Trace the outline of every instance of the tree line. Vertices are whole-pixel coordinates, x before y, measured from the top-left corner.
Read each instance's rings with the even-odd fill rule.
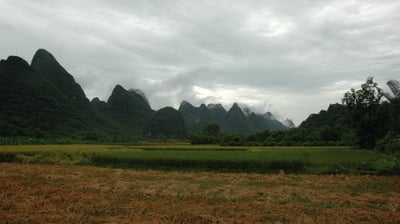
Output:
[[[398,85],[390,85],[393,96],[383,91],[370,76],[361,86],[359,90],[351,89],[345,93],[342,100],[342,104],[331,104],[327,110],[323,110],[317,114],[312,114],[296,128],[280,131],[274,131],[266,130],[245,136],[245,135],[221,133],[219,126],[214,123],[209,123],[204,126],[203,131],[197,134],[191,134],[189,137],[192,144],[217,144],[235,146],[235,145],[264,146],[292,146],[297,145],[313,146],[336,145],[352,145],[359,148],[368,149],[375,149],[381,152],[392,153],[400,153],[400,98]]]

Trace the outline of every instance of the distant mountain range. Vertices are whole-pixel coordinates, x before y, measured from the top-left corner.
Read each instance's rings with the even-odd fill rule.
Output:
[[[78,137],[90,133],[97,133],[101,135],[134,137],[139,136],[156,137],[161,136],[183,138],[189,133],[200,132],[206,123],[210,122],[217,123],[223,132],[243,134],[250,134],[264,129],[275,130],[282,130],[294,127],[293,121],[288,120],[282,122],[278,121],[271,113],[259,114],[246,110],[245,114],[236,102],[227,112],[221,104],[200,105],[198,108],[183,100],[178,110],[168,107],[155,111],[151,107],[144,93],[138,89],[126,89],[120,85],[116,85],[107,101],[102,101],[97,97],[89,101],[80,85],[74,79],[57,61],[53,55],[44,49],[39,49],[35,54],[30,65],[20,57],[10,56],[5,60],[0,61],[0,130],[0,136],[59,136]]]
[[[227,111],[225,109],[221,104],[207,104],[209,105],[202,104],[198,107],[195,107],[188,102],[183,101],[178,110],[182,115],[189,132],[195,133],[201,131],[205,124],[210,123],[217,123],[221,128],[221,132],[235,133],[247,135],[258,131],[267,129],[270,130],[284,130],[294,126],[291,126],[287,126],[274,118],[272,114],[268,112],[264,114],[257,114],[253,112],[244,113],[237,103],[234,103],[231,108]],[[287,124],[289,125],[293,125],[293,122]]]

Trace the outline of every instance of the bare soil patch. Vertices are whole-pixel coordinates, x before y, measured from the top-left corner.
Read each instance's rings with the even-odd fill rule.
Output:
[[[142,171],[90,167],[43,165],[32,165],[5,163],[0,163],[0,223],[400,223],[400,176],[394,176],[292,175],[278,174],[274,175],[230,173]]]

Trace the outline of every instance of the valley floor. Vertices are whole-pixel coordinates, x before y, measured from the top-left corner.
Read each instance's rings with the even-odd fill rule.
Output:
[[[224,173],[143,171],[75,166],[37,165],[29,165],[9,163],[0,163],[0,222],[5,223],[400,223],[400,176],[356,176],[334,175],[303,175]]]

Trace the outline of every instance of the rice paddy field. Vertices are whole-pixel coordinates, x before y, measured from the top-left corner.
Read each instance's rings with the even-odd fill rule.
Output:
[[[195,146],[182,144],[178,145],[145,145],[141,146],[117,145],[62,145],[0,146],[0,223],[400,223],[400,176],[393,171],[388,175],[379,175],[378,168],[385,170],[385,164],[391,161],[388,156],[365,150],[356,150],[346,147],[241,147]]]
[[[279,172],[292,173],[323,174],[372,174],[387,173],[392,174],[398,171],[386,166],[385,161],[390,159],[388,156],[371,151],[363,150],[356,150],[349,147],[225,147],[209,145],[203,146],[181,145],[149,145],[135,146],[113,145],[34,145],[12,146],[0,146],[0,161],[8,162],[71,165],[85,165],[118,168],[149,169],[162,170],[195,171],[238,172],[263,173],[275,173]]]

